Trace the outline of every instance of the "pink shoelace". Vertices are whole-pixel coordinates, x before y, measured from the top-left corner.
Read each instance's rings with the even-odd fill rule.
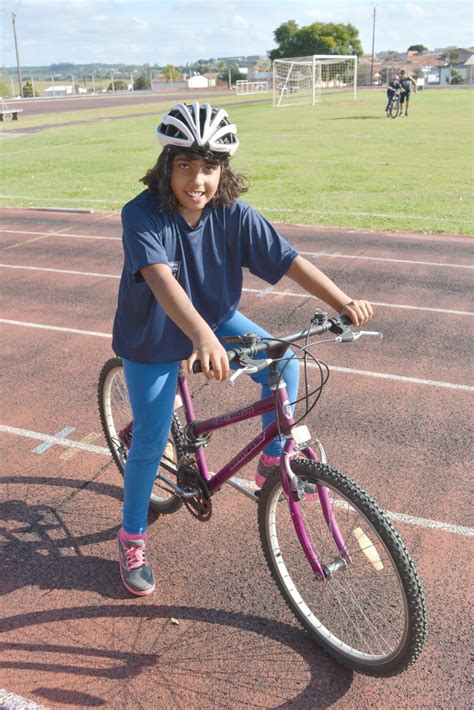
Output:
[[[130,545],[129,541],[122,543],[126,545],[126,550],[127,568],[130,570],[140,567],[143,565],[147,564],[146,553],[145,549],[144,544],[138,546],[136,545]]]

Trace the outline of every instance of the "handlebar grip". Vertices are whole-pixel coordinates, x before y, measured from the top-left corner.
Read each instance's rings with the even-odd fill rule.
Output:
[[[192,369],[192,373],[194,374],[201,373],[202,371],[201,362],[200,360],[196,360],[193,364]],[[235,350],[229,350],[228,349],[227,354],[230,363],[235,358],[236,354]]]
[[[343,314],[339,316],[339,319],[343,325],[353,325],[351,320],[350,317],[344,314]]]

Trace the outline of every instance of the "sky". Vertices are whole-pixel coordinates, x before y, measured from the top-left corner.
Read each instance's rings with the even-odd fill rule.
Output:
[[[449,46],[469,47],[474,45],[472,3],[458,0],[419,0],[412,2],[381,0],[370,2],[331,0],[1,0],[1,64],[6,67],[16,66],[13,32],[12,13],[16,14],[16,31],[21,66],[36,66],[62,62],[83,63],[177,64],[181,65],[201,59],[248,55],[264,55],[275,46],[272,33],[283,22],[294,19],[300,27],[317,21],[324,22],[351,23],[357,27],[365,54],[371,52],[374,7],[376,7],[375,38],[375,51],[391,50],[404,51],[412,44],[423,44],[431,49]]]

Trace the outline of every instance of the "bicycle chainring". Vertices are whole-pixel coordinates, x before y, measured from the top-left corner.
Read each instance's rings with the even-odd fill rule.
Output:
[[[208,489],[206,483],[200,476],[195,466],[188,463],[178,466],[177,483],[179,487],[190,492],[195,490],[195,495],[189,498],[183,498],[184,505],[193,516],[199,520],[204,522],[210,519],[212,512],[212,506]]]
[[[191,498],[184,499],[184,505],[194,518],[206,523],[210,518],[212,514],[212,506],[210,498],[206,498],[203,494],[199,494]]]

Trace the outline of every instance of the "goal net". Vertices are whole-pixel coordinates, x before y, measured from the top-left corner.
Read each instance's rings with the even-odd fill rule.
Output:
[[[264,93],[269,91],[268,81],[255,81],[251,82],[246,80],[236,80],[236,94],[239,95],[253,93]]]
[[[306,57],[297,57],[273,60],[273,106],[285,106],[295,104],[315,104],[323,95],[344,92],[351,92],[355,100],[356,96],[357,74],[357,57],[353,55],[315,55]]]

